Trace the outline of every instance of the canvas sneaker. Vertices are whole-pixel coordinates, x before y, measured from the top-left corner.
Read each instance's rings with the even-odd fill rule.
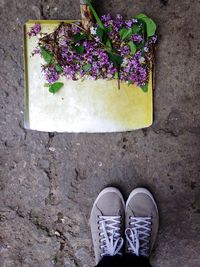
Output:
[[[90,220],[90,224],[95,255],[96,264],[98,264],[103,257],[106,256],[122,255],[122,249],[124,241],[123,239],[124,229],[125,203],[122,195],[120,191],[116,188],[112,187],[108,187],[103,190],[98,196],[94,203],[91,213]]]
[[[155,242],[158,230],[159,224],[159,220],[158,209],[155,201],[151,193],[147,189],[143,188],[135,188],[131,193],[126,203],[125,220],[126,253],[132,253],[139,256],[149,257]]]

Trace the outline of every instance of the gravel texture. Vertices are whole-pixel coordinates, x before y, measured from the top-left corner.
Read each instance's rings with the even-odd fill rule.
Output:
[[[153,267],[200,267],[200,160],[200,110],[199,106],[200,94],[199,66],[200,54],[200,34],[199,30],[200,18],[200,0],[194,0],[153,0],[145,1],[117,0],[95,1],[97,10],[102,14],[108,12],[113,14],[120,13],[129,17],[142,11],[153,17],[159,26],[159,45],[157,51],[156,80],[156,89],[154,95],[154,125],[149,128],[128,133],[106,134],[52,134],[27,131],[23,128],[24,105],[23,24],[29,19],[71,19],[80,17],[79,1],[71,0],[18,0],[0,0],[0,12],[1,16],[0,69],[1,92],[0,97],[1,115],[0,144],[1,148],[0,189],[0,267],[93,267],[94,260],[88,220],[92,203],[101,189],[109,185],[119,186],[126,198],[135,186],[147,186],[153,193],[158,203],[160,214],[160,230],[157,244],[152,256]]]

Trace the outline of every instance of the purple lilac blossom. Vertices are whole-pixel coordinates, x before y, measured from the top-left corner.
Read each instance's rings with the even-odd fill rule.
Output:
[[[40,54],[41,51],[39,47],[36,47],[33,51],[32,55]]]
[[[41,29],[41,25],[39,23],[35,23],[35,24],[27,34],[28,34],[30,38],[31,37],[36,36],[39,32],[40,34]]]
[[[125,23],[128,28],[131,28],[133,24],[133,21],[131,20],[126,21]]]
[[[59,54],[63,71],[62,73],[58,74],[54,66],[52,65],[44,67],[44,74],[46,79],[49,83],[53,83],[58,80],[60,76],[64,76],[67,79],[74,80],[83,79],[114,79],[115,73],[119,71],[110,60],[107,52],[100,42],[99,37],[96,36],[90,39],[87,39],[74,43],[70,37],[78,33],[82,32],[80,28],[73,24],[68,24],[60,28],[58,45],[59,49]],[[139,34],[133,34],[129,39],[122,42],[118,32],[124,28],[129,29],[135,24],[139,25],[137,19],[126,20],[125,21],[121,15],[117,15],[115,19],[112,19],[110,14],[106,15],[102,16],[102,20],[104,27],[108,29],[108,35],[116,52],[121,56],[123,60],[120,69],[119,77],[121,81],[126,82],[130,81],[136,85],[141,86],[148,82],[150,69],[151,54],[151,50],[157,40],[156,34],[147,40]],[[132,40],[136,45],[142,42],[145,44],[141,48],[138,48],[134,55],[130,55],[130,46],[127,44]],[[83,45],[84,49],[83,54],[79,54],[72,46],[78,46]],[[84,65],[90,64],[91,68],[84,70]],[[37,26],[34,31],[34,35],[38,30]],[[96,23],[94,29],[98,26]]]
[[[103,23],[108,23],[111,19],[112,21],[111,15],[109,14],[105,14],[107,15],[103,15],[101,18],[101,19]]]
[[[52,65],[47,68],[45,68],[43,72],[44,72],[45,77],[47,81],[51,84],[55,82],[59,79],[59,76],[54,66]]]
[[[132,41],[139,43],[143,41],[143,37],[142,36],[138,34],[135,34],[131,37]]]
[[[130,49],[128,45],[124,45],[126,46],[123,46],[120,50],[122,56],[126,56],[130,54]]]
[[[150,46],[152,44],[155,44],[157,41],[157,35],[153,35],[155,36],[152,36],[149,42]]]

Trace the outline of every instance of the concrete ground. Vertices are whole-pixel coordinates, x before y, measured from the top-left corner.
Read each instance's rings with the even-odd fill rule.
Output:
[[[1,143],[0,227],[1,231],[0,243],[0,267],[93,267],[94,261],[88,219],[92,203],[101,189],[109,185],[119,186],[126,197],[135,186],[145,186],[151,189],[157,200],[160,212],[160,228],[157,245],[152,256],[153,267],[200,267],[200,148],[200,83],[199,76],[200,34],[199,30],[200,18],[200,0],[152,0],[146,1],[116,0],[96,1],[96,6],[100,14],[108,12],[113,14],[121,13],[130,17],[142,11],[153,17],[159,26],[159,43],[157,51],[156,86],[154,97],[154,124],[150,128],[127,133],[105,134],[52,134],[27,131],[23,128],[24,99],[23,56],[23,24],[29,19],[71,19],[80,17],[78,0],[28,0],[0,0],[0,25],[1,39],[0,43],[1,119],[0,139]]]

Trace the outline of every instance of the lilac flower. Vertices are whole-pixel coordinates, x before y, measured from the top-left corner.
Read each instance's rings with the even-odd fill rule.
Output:
[[[123,25],[123,17],[121,15],[117,14],[116,17],[116,18],[113,22],[113,26],[114,30],[118,32]]]
[[[76,72],[73,66],[66,66],[64,69],[64,74],[68,80],[69,79],[75,80],[75,74]]]
[[[144,64],[145,60],[145,58],[144,57],[140,57],[139,59],[139,63],[142,64]]]
[[[123,17],[119,14],[116,15],[116,20],[121,21],[123,20]]]
[[[108,15],[103,15],[101,18],[101,19],[104,23],[110,21],[112,19],[110,14],[106,14]]]
[[[59,78],[59,76],[54,66],[50,65],[52,66],[48,66],[50,67],[44,69],[44,72],[45,78],[49,83],[53,83],[57,81]]]
[[[127,27],[131,28],[133,24],[133,21],[131,20],[129,20],[125,22],[126,26],[129,26]]]
[[[40,48],[37,47],[33,50],[32,55],[40,54],[41,51]]]
[[[155,36],[152,36],[149,42],[149,44],[155,44],[157,41],[157,35],[153,35]]]
[[[97,33],[97,28],[92,26],[90,29],[90,32],[92,35],[96,35]]]
[[[111,15],[109,14],[105,15],[104,14],[101,18],[102,21],[105,27],[107,27],[112,20]]]
[[[135,42],[139,43],[143,41],[143,40],[142,36],[138,34],[134,34],[132,37],[132,40]]]
[[[105,48],[97,35],[96,30],[98,26],[96,22],[91,28],[92,39],[88,38],[75,42],[72,37],[78,33],[84,33],[80,28],[73,24],[66,24],[60,28],[57,43],[57,54],[54,60],[60,60],[59,64],[62,66],[63,72],[59,74],[56,70],[54,65],[46,65],[43,70],[45,78],[49,83],[53,83],[58,80],[60,76],[64,77],[71,80],[86,79],[96,80],[97,79],[114,79],[115,75],[118,70],[108,55],[108,49]],[[138,19],[124,20],[121,15],[117,15],[115,19],[112,19],[110,14],[102,16],[102,17],[102,21],[108,33],[108,35],[112,43],[113,50],[116,54],[120,55],[123,60],[121,66],[120,65],[119,79],[124,82],[130,81],[138,86],[142,86],[148,82],[150,70],[151,50],[157,40],[156,34],[147,40],[139,34],[134,34],[123,40],[122,43],[119,32],[122,29],[130,29],[134,24],[139,25]],[[134,56],[131,52],[129,41],[133,41],[136,45],[137,50]],[[35,26],[31,33],[34,37],[38,32],[40,24],[39,26]],[[76,48],[76,47],[83,46],[84,50],[82,54]],[[53,49],[47,44],[45,48],[52,53]],[[88,64],[92,65],[88,69],[83,66]],[[137,47],[142,41],[141,48]],[[35,53],[40,52],[35,49]]]
[[[115,68],[113,63],[110,63],[108,69],[108,73],[112,75],[113,76],[117,71],[117,69]]]
[[[130,49],[128,45],[124,45],[126,46],[123,46],[120,50],[122,56],[125,56],[130,54]]]
[[[76,24],[72,24],[71,29],[75,34],[80,32],[80,28],[75,25]]]
[[[96,43],[97,42],[101,41],[100,40],[100,39],[97,35],[95,38]]]
[[[35,25],[31,28],[30,32],[26,33],[30,36],[28,37],[36,36],[41,30],[41,25],[39,23],[35,23]]]
[[[98,60],[99,58],[99,63],[100,67],[102,67],[109,64],[109,59],[108,54],[104,51],[99,51]]]

